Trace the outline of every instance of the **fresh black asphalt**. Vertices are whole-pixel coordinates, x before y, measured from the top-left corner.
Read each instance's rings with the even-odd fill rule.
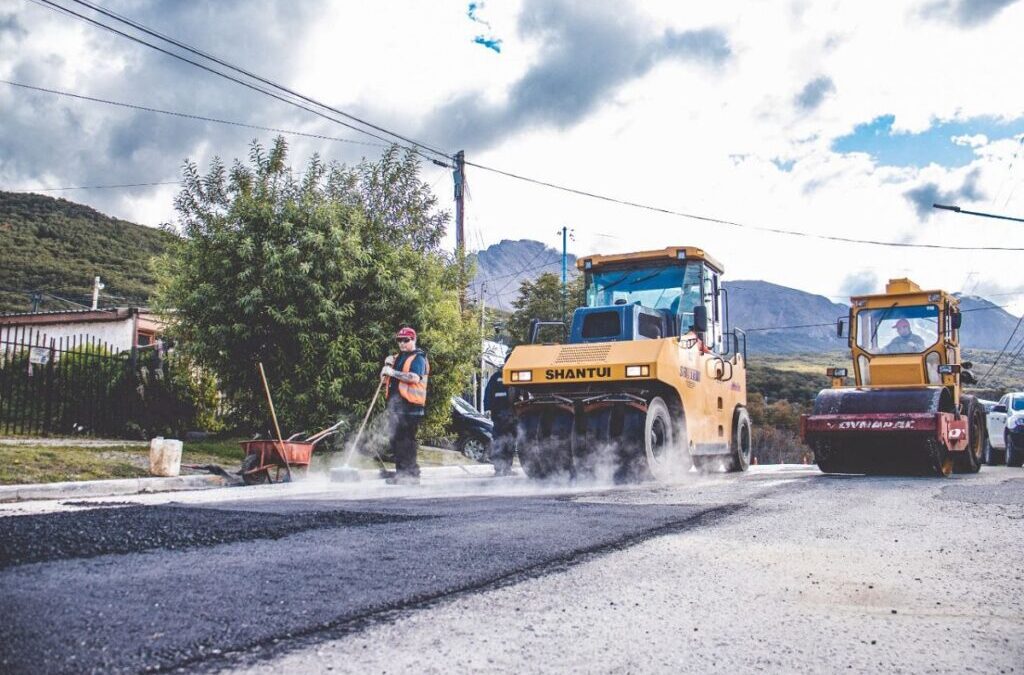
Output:
[[[286,515],[261,514],[182,507],[129,506],[124,508],[105,508],[86,511],[0,519],[0,569],[25,563],[140,552],[150,550],[180,550],[262,539],[278,539],[311,529],[359,526],[406,520],[415,516],[341,511],[299,513]]]
[[[400,610],[558,569],[594,555],[628,546],[664,532],[684,530],[737,508],[688,505],[636,505],[584,503],[564,498],[535,496],[352,502],[323,499],[227,503],[204,506],[138,506],[0,519],[0,672],[133,672],[171,669],[210,670],[356,630],[386,618]]]

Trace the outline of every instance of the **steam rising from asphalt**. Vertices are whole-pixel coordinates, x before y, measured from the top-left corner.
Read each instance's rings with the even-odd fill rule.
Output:
[[[642,438],[630,439],[628,451],[621,440],[587,441],[585,450],[580,443],[575,459],[574,471],[555,471],[545,479],[528,478],[520,465],[516,464],[514,477],[499,478],[491,476],[491,465],[449,465],[443,478],[429,472],[423,473],[421,486],[386,486],[374,479],[360,483],[330,483],[330,469],[344,466],[346,456],[355,438],[355,430],[344,439],[336,442],[335,447],[340,450],[332,458],[326,470],[311,472],[308,481],[311,485],[323,485],[342,492],[349,498],[414,498],[419,497],[442,498],[490,495],[515,496],[590,493],[633,486],[648,489],[652,483],[673,484],[697,481],[702,477],[693,469],[685,439],[685,427],[679,427],[674,432],[675,446],[666,449],[666,455],[676,459],[657,482],[648,469]],[[387,450],[390,434],[388,415],[378,415],[369,422],[358,444],[352,451],[352,465],[367,468],[367,463],[356,459],[369,458],[374,461],[374,448],[382,454]],[[536,442],[525,438],[521,427],[516,438],[517,450]],[[722,457],[720,470],[725,470],[728,458]]]

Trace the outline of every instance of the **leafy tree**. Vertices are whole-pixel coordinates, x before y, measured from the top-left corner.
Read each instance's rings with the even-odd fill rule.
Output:
[[[353,167],[323,162],[315,155],[300,176],[287,167],[287,144],[279,136],[269,150],[254,142],[247,165],[237,161],[230,170],[216,159],[205,176],[190,161],[184,167],[184,187],[175,202],[184,239],[164,263],[168,271],[159,288],[159,303],[172,323],[172,333],[197,364],[212,370],[243,422],[269,428],[256,362],[264,362],[283,432],[318,429],[342,415],[356,417],[364,411],[376,387],[383,357],[394,348],[393,334],[402,323],[416,327],[432,368],[428,398],[428,425],[436,430],[449,416],[449,397],[468,377],[479,348],[471,320],[459,308],[460,269],[440,247],[448,214],[438,211],[435,197],[419,178],[419,165],[414,156],[391,147],[378,162],[364,161]]]
[[[552,273],[543,273],[534,281],[525,280],[520,286],[519,296],[513,303],[514,309],[507,326],[513,345],[526,341],[531,320],[536,318],[545,321],[565,321],[568,327],[574,309],[584,304],[583,278],[578,277],[569,281],[564,315],[563,311],[563,294],[560,276]]]

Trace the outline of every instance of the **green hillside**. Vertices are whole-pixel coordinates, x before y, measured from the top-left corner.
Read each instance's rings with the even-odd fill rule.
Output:
[[[20,312],[30,310],[29,292],[39,290],[86,304],[91,296],[93,278],[99,274],[106,287],[103,291],[108,297],[101,298],[101,306],[132,304],[145,304],[153,290],[154,278],[149,266],[150,259],[165,250],[173,235],[159,230],[108,217],[86,206],[41,195],[4,192],[0,191],[0,312]],[[41,309],[63,309],[71,305],[44,296]]]

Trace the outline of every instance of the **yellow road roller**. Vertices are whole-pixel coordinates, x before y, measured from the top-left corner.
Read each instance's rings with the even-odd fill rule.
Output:
[[[727,291],[721,286],[722,265],[699,248],[678,246],[657,250],[615,255],[595,255],[579,259],[576,264],[585,277],[586,306],[575,309],[569,327],[557,322],[532,322],[527,343],[514,348],[504,368],[503,379],[512,389],[518,426],[517,447],[523,469],[533,479],[593,477],[621,482],[654,479],[671,481],[695,466],[700,471],[744,471],[750,463],[751,423],[746,408],[746,338],[741,330],[729,327]],[[539,338],[544,331],[557,333],[557,341],[544,342]]]
[[[885,293],[852,297],[849,315],[837,321],[837,332],[841,337],[847,327],[855,386],[846,386],[848,368],[828,368],[832,387],[817,394],[812,413],[801,418],[801,435],[812,449],[819,469],[827,473],[916,474],[947,476],[954,472],[977,473],[982,462],[985,417],[983,408],[973,396],[963,394],[962,385],[974,383],[970,362],[961,363],[959,332],[962,319],[957,298],[941,290],[923,290],[909,278],[889,280]]]

